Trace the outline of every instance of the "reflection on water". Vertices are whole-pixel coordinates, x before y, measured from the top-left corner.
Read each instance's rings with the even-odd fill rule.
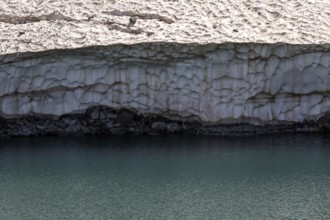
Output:
[[[305,219],[330,219],[330,136],[322,135],[292,135],[232,138],[177,136],[106,137],[71,138],[55,137],[6,139],[0,141],[0,219],[180,219]]]

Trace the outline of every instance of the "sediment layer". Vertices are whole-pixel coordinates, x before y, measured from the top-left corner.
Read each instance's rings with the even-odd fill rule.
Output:
[[[71,50],[57,50],[34,53],[9,54],[0,56],[0,112],[3,117],[9,118],[32,114],[61,116],[65,114],[84,111],[91,106],[102,105],[117,109],[129,109],[138,113],[157,115],[171,119],[196,121],[206,124],[233,123],[272,124],[317,120],[330,109],[330,55],[329,44],[321,45],[259,44],[211,44],[146,43],[131,45],[113,45],[106,47],[94,47]]]

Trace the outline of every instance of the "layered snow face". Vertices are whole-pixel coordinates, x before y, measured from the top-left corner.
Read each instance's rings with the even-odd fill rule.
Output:
[[[78,49],[49,51],[37,53],[21,53],[0,56],[0,113],[6,117],[15,117],[31,113],[53,115],[57,116],[84,110],[89,106],[102,105],[118,108],[124,108],[147,114],[155,114],[173,119],[196,120],[208,123],[227,123],[246,122],[259,124],[282,122],[300,122],[304,120],[316,120],[330,109],[330,45],[248,44],[209,44],[205,45],[166,43],[145,43],[133,45],[114,45],[106,47],[95,47]]]

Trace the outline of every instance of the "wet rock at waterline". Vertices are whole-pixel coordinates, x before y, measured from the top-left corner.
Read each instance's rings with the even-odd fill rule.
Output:
[[[328,116],[324,116],[319,123],[316,121],[307,121],[300,123],[274,124],[272,125],[254,125],[245,123],[227,124],[209,125],[194,121],[177,121],[154,115],[145,116],[125,109],[117,110],[103,106],[90,107],[84,113],[67,114],[57,118],[43,115],[29,115],[18,118],[0,118],[0,137],[27,136],[39,136],[48,135],[71,136],[98,135],[141,135],[145,134],[150,135],[179,133],[184,134],[210,135],[229,136],[256,135],[262,134],[285,133],[319,132],[329,128],[329,121],[325,122]],[[322,122],[322,126],[318,125]]]

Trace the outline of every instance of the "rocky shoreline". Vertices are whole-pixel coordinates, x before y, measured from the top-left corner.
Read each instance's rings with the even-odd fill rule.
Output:
[[[227,124],[208,126],[198,122],[188,122],[171,120],[163,117],[155,116],[146,116],[132,112],[126,109],[117,110],[104,106],[95,106],[87,109],[85,112],[77,114],[68,114],[56,118],[49,116],[41,115],[28,115],[18,118],[6,118],[0,117],[0,138],[8,137],[29,136],[79,136],[102,135],[153,135],[178,133],[200,135],[229,136],[239,136],[284,133],[330,132],[330,113],[328,113],[317,121],[307,121],[300,123],[265,125],[254,125],[242,123],[231,124]]]

